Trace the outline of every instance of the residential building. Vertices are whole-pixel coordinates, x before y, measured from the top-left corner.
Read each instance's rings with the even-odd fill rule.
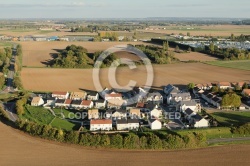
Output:
[[[90,122],[90,131],[106,130],[112,130],[112,120],[108,119],[95,119],[97,120],[92,119]]]
[[[162,123],[157,119],[148,119],[148,121],[149,125],[152,130],[158,130],[162,128]]]
[[[55,107],[64,107],[65,99],[56,99],[55,103]]]
[[[170,84],[169,84],[163,88],[164,93],[167,95],[172,94],[176,94],[180,92],[178,88]]]
[[[105,100],[122,100],[122,94],[121,93],[117,93],[113,92],[109,94],[105,94]]]
[[[99,98],[99,99],[95,101],[95,107],[98,108],[106,108],[107,102],[106,100],[102,99]]]
[[[190,93],[186,92],[187,93],[182,93],[172,94],[168,95],[167,99],[167,103],[171,105],[174,105],[181,101],[189,101],[191,100],[191,96]]]
[[[88,119],[98,119],[99,117],[99,110],[97,109],[91,109],[89,110],[88,111]]]
[[[120,119],[128,117],[127,116],[127,111],[123,109],[117,109],[117,110],[113,112],[112,117],[113,118]]]
[[[118,119],[116,122],[117,131],[118,130],[127,130],[138,129],[139,127],[139,120],[137,119]]]
[[[209,126],[209,121],[205,119],[201,116],[199,114],[195,114],[197,115],[192,116],[190,122],[190,126],[192,126],[196,128],[210,127]]]
[[[67,92],[54,92],[52,93],[52,97],[53,97],[57,99],[67,99],[69,97],[69,93]]]
[[[219,82],[218,85],[219,88],[222,89],[227,89],[232,88],[231,83],[229,82]]]
[[[99,95],[98,92],[94,91],[89,91],[87,92],[88,96],[87,94],[87,100],[90,100],[95,101],[99,99]]]
[[[163,96],[158,92],[154,92],[152,93],[148,93],[146,101],[148,102],[152,102],[156,104],[160,104],[163,103]]]
[[[92,101],[88,100],[82,100],[81,104],[81,108],[85,108],[83,109],[89,108],[93,108],[94,105]]]
[[[70,99],[73,100],[85,100],[87,96],[87,93],[85,92],[72,92],[70,96]]]
[[[66,99],[64,103],[64,105],[66,108],[70,108],[71,106],[71,104],[72,100],[70,99]]]
[[[46,105],[54,106],[55,104],[55,100],[57,100],[53,97],[49,97],[48,99],[47,97],[47,101]]]
[[[200,103],[199,103],[195,100],[192,100],[188,101],[183,101],[179,102],[176,106],[176,110],[179,111],[183,112],[188,108],[189,108],[195,112],[199,112],[201,111],[201,107]]]
[[[218,108],[219,110],[221,106],[221,103],[222,99],[223,98],[219,97],[216,96],[211,99],[211,104]]]
[[[112,108],[119,109],[123,106],[127,104],[126,103],[124,100],[115,99],[111,99],[106,102],[108,102],[107,106],[110,110]]]
[[[141,115],[140,109],[136,108],[131,109],[129,110],[129,114],[130,118],[133,118],[138,119],[142,116]]]
[[[245,89],[242,91],[242,95],[246,96],[250,96],[250,89]]]
[[[81,106],[82,100],[72,100],[71,104],[71,108],[77,109],[81,109],[83,107]]]
[[[33,97],[32,101],[31,102],[31,106],[42,106],[44,104],[44,100],[40,97]]]
[[[163,112],[161,108],[156,105],[155,105],[154,109],[150,110],[150,116],[153,118],[161,118],[161,117],[163,114]]]

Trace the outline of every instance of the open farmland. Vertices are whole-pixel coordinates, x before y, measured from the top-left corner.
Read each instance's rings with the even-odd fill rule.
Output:
[[[214,61],[219,59],[215,57],[212,57],[212,56],[197,52],[192,52],[188,53],[175,53],[175,57],[179,59],[181,61]]]
[[[133,44],[145,44],[142,42],[66,42],[60,41],[62,42],[20,42],[23,48],[23,66],[44,67],[46,67],[46,63],[51,60],[53,56],[56,56],[58,52],[56,51],[63,49],[64,49],[69,45],[73,44],[82,46],[88,50],[88,52],[92,53],[98,51],[102,51],[116,45]]]
[[[175,34],[179,34],[181,33],[185,35],[186,35],[188,31],[193,36],[229,36],[233,33],[234,35],[239,36],[242,34],[249,35],[250,33],[250,25],[214,25],[194,26],[188,26],[190,25],[184,26],[173,25],[169,26],[153,26],[148,28],[150,29],[141,31],[144,32],[150,32],[164,34],[170,34],[174,33]],[[166,29],[161,29],[164,28]]]
[[[231,68],[246,70],[250,70],[250,60],[240,60],[242,61],[236,60],[238,61],[221,61],[207,62],[207,64],[218,66],[222,67]]]
[[[7,126],[0,122],[0,133],[5,133],[0,135],[0,144],[1,148],[0,155],[0,165],[17,165],[21,166],[32,165],[86,165],[90,166],[103,165],[121,165],[119,166],[128,165],[134,166],[171,165],[181,165],[185,166],[190,165],[194,166],[202,164],[203,165],[221,165],[223,161],[223,165],[249,165],[250,161],[249,155],[250,151],[250,145],[234,145],[215,147],[204,149],[185,150],[173,151],[142,151],[120,150],[86,148],[67,144],[62,144],[37,138],[27,135],[20,131],[18,131]]]
[[[160,88],[165,85],[170,83],[173,84],[183,84],[185,85],[191,82],[198,83],[202,83],[218,81],[229,81],[233,82],[238,81],[244,81],[249,80],[250,76],[250,71],[238,70],[237,69],[223,68],[215,66],[198,63],[177,63],[179,64],[159,65],[154,65],[154,79],[153,86]],[[95,90],[92,78],[92,69],[62,69],[40,68],[22,68],[21,78],[25,89],[32,90],[53,91],[57,90],[62,91],[72,91],[79,90],[80,88],[84,89]],[[145,84],[147,76],[144,66],[140,66],[135,69],[131,70],[126,67],[118,68],[116,74],[116,79],[119,84],[124,86],[128,84],[129,80],[133,80],[137,81],[137,85],[141,86]],[[108,68],[101,70],[100,79],[103,87],[110,87],[108,79]]]

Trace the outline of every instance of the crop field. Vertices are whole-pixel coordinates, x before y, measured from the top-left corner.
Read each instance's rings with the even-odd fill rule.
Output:
[[[179,165],[183,166],[190,165],[200,165],[201,162],[204,165],[221,165],[222,161],[226,165],[249,165],[250,160],[249,156],[250,148],[250,144],[242,145],[231,145],[189,150],[167,151],[139,151],[107,149],[88,148],[66,144],[62,144],[33,137],[10,127],[0,122],[0,133],[5,133],[0,135],[0,145],[1,149],[0,154],[0,165],[17,165],[21,166],[30,165],[48,165],[86,165],[90,166],[103,165],[117,165],[124,166],[122,165],[141,166],[164,165]],[[16,159],[12,159],[14,155]],[[223,158],[221,157],[223,153]]]
[[[207,55],[202,53],[196,52],[191,52],[189,53],[175,53],[175,57],[179,59],[181,61],[213,61],[218,60],[218,58]]]
[[[188,33],[186,32],[190,32],[191,35],[196,36],[205,36],[203,35],[210,36],[229,36],[233,33],[234,35],[238,36],[242,34],[249,35],[250,33],[250,26],[248,25],[214,25],[194,26],[188,26],[190,25],[184,26],[173,25],[169,26],[163,26],[165,27],[153,26],[148,29],[149,30],[144,30],[141,32],[149,32],[165,34],[172,34],[172,33],[176,34],[180,34],[181,33],[185,35]],[[164,29],[158,29],[160,28],[166,28]]]
[[[207,64],[218,66],[222,67],[231,68],[246,70],[250,70],[250,60],[243,60],[239,61],[219,61],[207,62]]]
[[[116,45],[135,44],[133,45],[140,44],[146,44],[142,42],[66,42],[60,41],[62,42],[20,42],[23,48],[23,66],[42,67],[46,67],[46,65],[52,58],[53,60],[53,56],[57,56],[59,50],[65,49],[67,46],[72,44],[79,45],[84,47],[91,53],[98,51],[102,51]]]
[[[219,123],[220,121],[220,124],[228,126],[235,125],[240,125],[244,124],[248,122],[250,122],[250,112],[237,112],[233,111],[235,112],[215,112],[211,114]]]
[[[161,88],[169,83],[173,84],[177,84],[185,85],[191,82],[198,83],[202,83],[220,81],[228,81],[232,82],[239,81],[244,81],[249,80],[250,75],[250,71],[239,70],[235,69],[225,68],[199,63],[177,63],[179,64],[159,65],[153,65],[154,72],[154,76],[153,87],[157,88]],[[40,91],[75,91],[81,89],[96,90],[94,84],[92,77],[93,69],[62,69],[40,68],[23,68],[21,74],[21,78],[25,89],[29,90]],[[123,86],[127,85],[130,79],[136,81],[138,86],[144,86],[147,78],[147,74],[145,71],[145,66],[137,66],[137,68],[132,70],[128,69],[128,67],[122,67],[117,69],[116,74],[117,83]],[[108,76],[109,71],[107,67],[106,69],[100,69],[100,81],[103,87],[110,87]]]

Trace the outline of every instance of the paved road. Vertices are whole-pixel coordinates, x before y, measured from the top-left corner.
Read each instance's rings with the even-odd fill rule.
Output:
[[[209,145],[210,144],[213,143],[228,142],[241,141],[245,141],[250,140],[250,137],[241,137],[237,138],[224,138],[214,139],[208,140]]]
[[[18,118],[17,114],[16,113],[15,106],[15,102],[8,102],[10,103],[3,104],[4,108],[8,115],[11,121],[15,122]]]

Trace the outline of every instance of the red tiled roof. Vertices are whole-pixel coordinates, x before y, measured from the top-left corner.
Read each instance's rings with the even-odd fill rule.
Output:
[[[51,94],[56,95],[66,95],[68,93],[66,92],[60,92],[56,91]]]
[[[85,105],[89,106],[91,103],[91,101],[89,100],[83,100],[81,104],[81,105]]]
[[[91,119],[90,124],[112,124],[112,120],[108,119],[98,119],[96,120],[92,120]]]
[[[229,82],[220,82],[219,85],[222,86],[231,86],[231,83]]]
[[[65,104],[71,104],[72,100],[70,99],[66,99],[64,103]]]
[[[106,94],[105,97],[121,97],[123,96],[119,93],[114,93],[116,94]]]
[[[243,92],[244,93],[250,96],[250,89],[244,89]]]
[[[144,106],[145,104],[141,102],[137,103],[136,107],[139,108],[144,108]]]

